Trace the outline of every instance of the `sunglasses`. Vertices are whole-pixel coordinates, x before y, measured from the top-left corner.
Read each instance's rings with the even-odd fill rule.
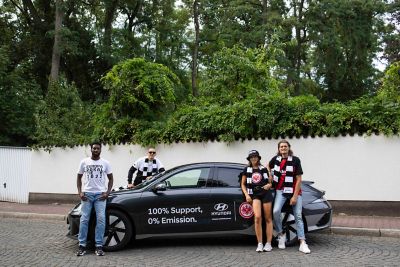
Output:
[[[156,154],[156,152],[154,151],[150,151],[147,153],[152,154]]]

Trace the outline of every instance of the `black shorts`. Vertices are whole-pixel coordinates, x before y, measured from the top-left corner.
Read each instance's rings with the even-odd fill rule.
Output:
[[[251,198],[254,199],[258,199],[263,203],[267,203],[272,202],[274,197],[272,191],[273,190],[263,190],[262,192],[255,194],[251,195]]]

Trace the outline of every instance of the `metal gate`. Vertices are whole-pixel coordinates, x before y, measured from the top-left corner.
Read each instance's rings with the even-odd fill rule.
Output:
[[[29,199],[29,180],[31,169],[31,152],[28,148],[6,147],[0,147],[0,201],[4,201],[22,203],[28,203]]]

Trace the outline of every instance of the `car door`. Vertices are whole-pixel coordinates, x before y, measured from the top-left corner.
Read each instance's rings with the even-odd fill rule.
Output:
[[[141,203],[143,204],[141,208],[141,234],[181,233],[204,231],[209,222],[209,217],[205,216],[210,208],[210,189],[207,185],[207,181],[212,177],[212,166],[202,166],[175,172],[159,182],[166,184],[166,190],[154,192],[150,189],[142,194]]]
[[[251,228],[253,224],[253,213],[251,205],[245,201],[240,185],[240,178],[242,171],[242,169],[238,167],[229,167],[219,166],[215,168],[211,190],[212,210],[210,214],[212,227],[215,231],[228,230],[245,230]]]

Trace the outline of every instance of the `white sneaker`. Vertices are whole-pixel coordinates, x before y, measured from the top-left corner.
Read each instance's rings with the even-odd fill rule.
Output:
[[[264,251],[268,252],[272,251],[272,247],[270,243],[266,243],[263,249]]]
[[[279,235],[278,240],[278,247],[279,249],[283,249],[287,248],[285,246],[286,239],[285,235]]]
[[[305,254],[309,254],[311,252],[307,244],[304,242],[305,243],[301,243],[299,249],[299,251],[305,253]]]
[[[257,252],[262,252],[263,250],[263,244],[262,243],[258,243],[258,245],[256,251]]]

